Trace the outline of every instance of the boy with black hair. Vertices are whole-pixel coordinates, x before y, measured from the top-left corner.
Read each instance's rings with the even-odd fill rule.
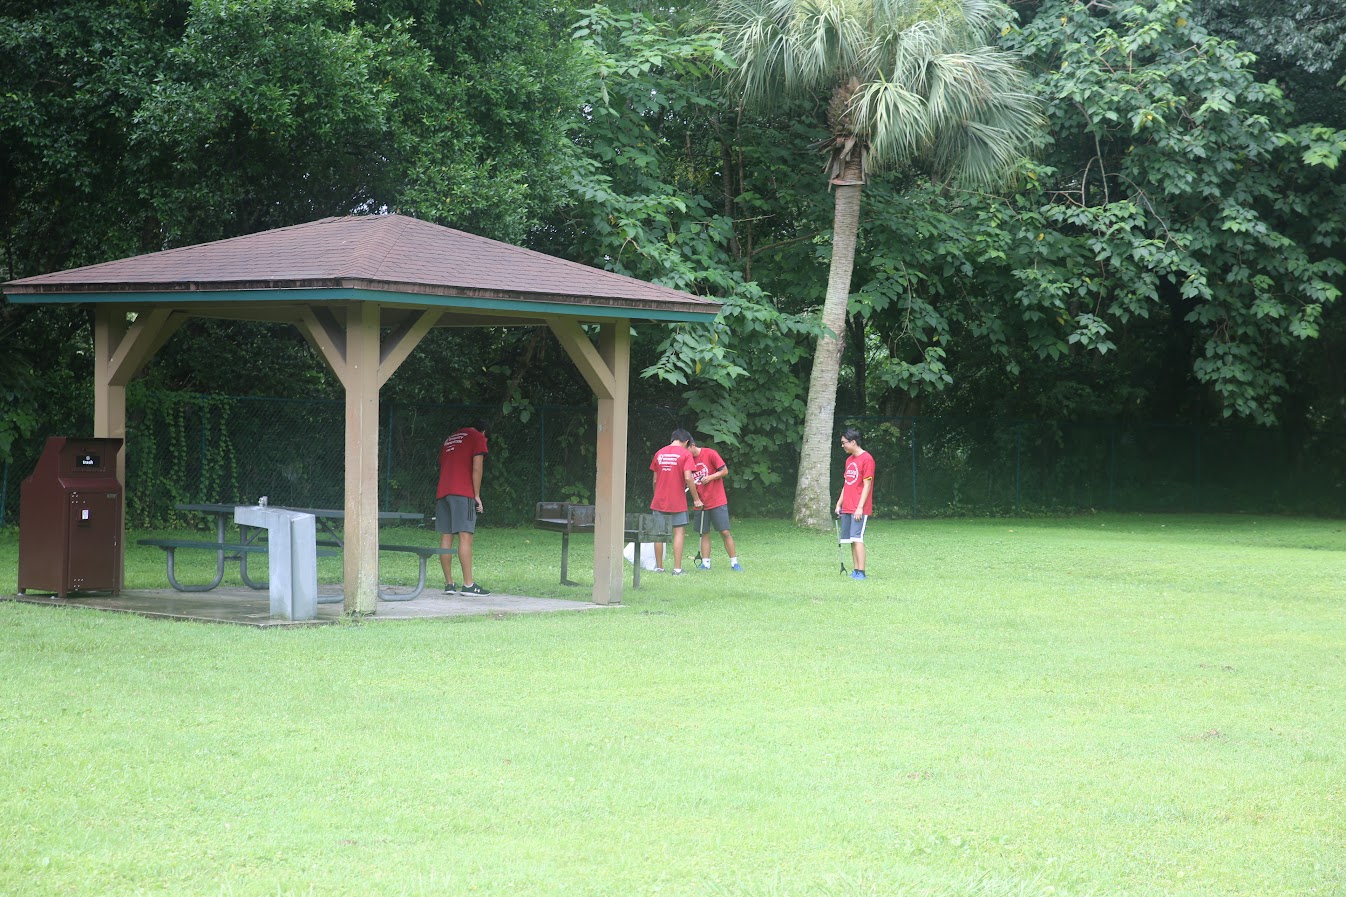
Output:
[[[872,513],[873,483],[876,465],[873,457],[860,446],[861,432],[855,428],[849,428],[840,436],[840,443],[846,455],[843,471],[843,486],[834,511],[839,518],[840,543],[850,543],[853,557],[853,571],[850,577],[857,580],[866,580],[865,568],[866,552],[863,540],[866,523]]]
[[[724,459],[714,448],[700,446],[693,437],[688,444],[688,449],[694,458],[693,478],[698,486],[704,506],[697,516],[697,528],[700,535],[700,556],[699,569],[711,570],[711,530],[719,532],[729,558],[730,568],[736,572],[742,572],[730,528],[730,519],[724,481],[728,471]]]
[[[682,560],[688,513],[687,494],[691,493],[696,508],[702,508],[702,501],[693,478],[693,457],[687,447],[691,439],[690,433],[679,427],[672,432],[670,444],[656,452],[650,465],[653,475],[653,497],[650,506],[658,523],[668,520],[672,528],[673,556],[673,575],[683,575]],[[656,572],[663,572],[664,547],[662,542],[655,542]]]

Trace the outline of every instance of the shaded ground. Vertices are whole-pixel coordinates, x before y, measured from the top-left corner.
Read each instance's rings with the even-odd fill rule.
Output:
[[[73,594],[64,599],[33,594],[0,596],[0,600],[11,600],[33,604],[63,607],[84,607],[153,617],[246,625],[257,627],[289,627],[333,624],[342,618],[343,605],[339,603],[318,604],[317,620],[297,622],[270,618],[268,592],[239,587],[220,587],[208,592],[185,593],[167,589],[127,590],[115,596],[105,593]],[[375,616],[364,618],[371,621],[473,615],[494,615],[600,609],[601,605],[581,601],[502,594],[479,596],[444,595],[428,590],[412,601],[378,601]],[[320,588],[320,599],[340,596],[340,586],[326,585]]]

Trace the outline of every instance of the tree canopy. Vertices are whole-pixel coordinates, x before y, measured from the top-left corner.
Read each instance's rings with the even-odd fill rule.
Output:
[[[812,364],[802,434],[793,518],[800,524],[824,528],[831,502],[830,461],[844,327],[852,284],[862,189],[872,172],[923,162],[934,174],[989,187],[1013,167],[1039,124],[1035,103],[1024,87],[1023,75],[1012,55],[988,44],[995,25],[1008,11],[992,0],[950,0],[944,3],[832,0],[719,0],[714,17],[732,61],[727,77],[746,105],[770,114],[794,96],[825,104],[827,136],[816,144],[827,156],[826,172],[836,193],[827,289],[821,319],[826,332],[819,337]]]
[[[80,0],[46,5],[0,0],[0,265],[7,279],[333,215],[391,209],[724,300],[725,312],[712,327],[641,328],[634,343],[638,403],[670,405],[701,433],[740,452],[733,476],[767,490],[793,476],[816,340],[843,336],[832,401],[838,415],[976,414],[1069,419],[1241,420],[1269,427],[1340,427],[1346,408],[1346,331],[1338,299],[1346,277],[1346,81],[1342,23],[1314,3],[1253,0],[1024,0],[985,33],[984,58],[1015,61],[1023,82],[1002,89],[1035,97],[1045,122],[1002,193],[950,179],[932,128],[863,151],[892,168],[864,184],[851,270],[824,319],[836,232],[834,204],[850,150],[869,140],[862,125],[897,115],[908,100],[897,71],[846,68],[825,53],[820,71],[868,72],[837,106],[829,91],[780,91],[769,104],[744,105],[732,79],[753,71],[709,24],[721,5],[620,3],[585,9],[535,0]],[[546,332],[435,333],[389,384],[390,396],[407,401],[480,400],[522,415],[535,403],[588,401],[582,382],[542,363],[555,348]],[[84,404],[91,336],[81,309],[1,306],[0,456],[11,442]],[[336,394],[337,387],[297,336],[261,326],[195,321],[176,335],[147,372],[152,385],[197,390]],[[222,340],[267,344],[268,363],[241,377]],[[820,1],[789,5],[801,14],[834,8]]]

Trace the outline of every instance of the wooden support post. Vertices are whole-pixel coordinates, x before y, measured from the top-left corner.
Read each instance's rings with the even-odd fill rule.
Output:
[[[623,319],[601,325],[598,349],[610,377],[612,395],[598,397],[597,432],[597,477],[595,493],[594,587],[593,602],[604,605],[621,603],[624,581],[622,548],[625,528],[625,517],[630,351],[630,321]]]
[[[423,312],[390,335],[385,345],[381,340],[382,308],[378,303],[364,302],[351,304],[344,334],[335,316],[325,309],[305,309],[295,323],[313,348],[319,352],[344,386],[346,397],[344,604],[345,613],[372,614],[376,612],[378,587],[378,470],[379,396],[381,388],[441,316],[441,310]]]
[[[346,329],[344,386],[346,394],[345,475],[344,612],[357,614],[376,613],[378,576],[378,476],[380,325],[381,306],[373,302],[357,302],[350,305]]]
[[[126,387],[186,319],[186,314],[166,307],[154,307],[136,310],[134,323],[128,323],[128,307],[101,305],[95,306],[94,317],[95,369],[94,374],[94,436],[126,438]],[[125,486],[125,465],[127,454],[125,450],[118,454],[117,479]]]
[[[128,449],[126,445],[126,386],[186,319],[186,315],[168,308],[155,307],[137,312],[134,323],[128,323],[128,307],[99,304],[94,309],[94,437],[122,439],[123,447],[116,455],[116,477],[125,492]],[[125,533],[125,512],[119,541],[123,557],[117,569],[124,570]]]
[[[119,306],[100,305],[94,307],[94,437],[126,438],[126,417],[125,382],[115,384],[113,357],[122,344],[128,330],[126,308]],[[125,470],[126,452],[124,448],[117,456],[116,478],[125,488]]]

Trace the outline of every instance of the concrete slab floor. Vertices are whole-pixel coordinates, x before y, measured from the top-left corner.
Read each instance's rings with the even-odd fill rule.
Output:
[[[334,624],[342,618],[343,606],[340,602],[318,604],[317,619],[310,621],[289,621],[270,618],[268,593],[247,588],[222,586],[208,592],[188,593],[168,589],[126,590],[115,596],[108,593],[75,593],[62,600],[52,595],[32,594],[0,596],[0,600],[59,607],[79,607],[172,619],[244,625],[262,628],[283,628]],[[601,609],[605,606],[582,601],[501,594],[478,596],[445,595],[428,589],[412,601],[378,601],[375,615],[362,618],[369,623],[390,620],[479,615],[484,616]],[[319,588],[319,599],[340,597],[340,586],[325,585]]]

